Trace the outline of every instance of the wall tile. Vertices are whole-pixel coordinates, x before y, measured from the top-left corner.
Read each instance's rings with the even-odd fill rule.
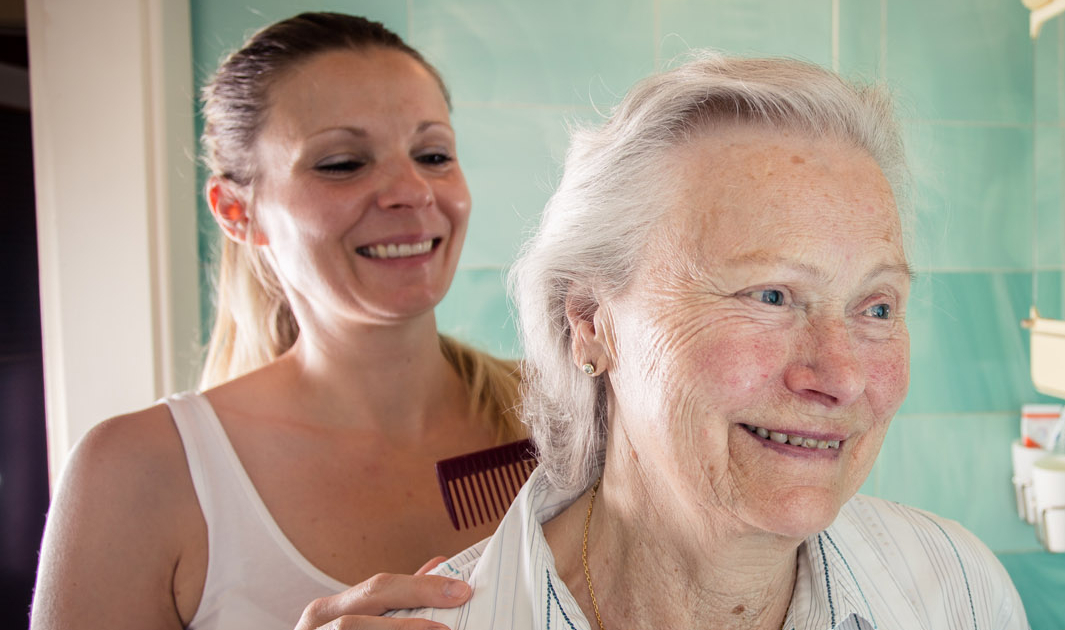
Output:
[[[559,108],[459,105],[453,115],[460,159],[473,199],[473,212],[461,263],[465,267],[504,266],[511,262],[529,230],[533,229],[546,202],[557,183],[569,137],[567,125],[595,117],[589,112]]]
[[[709,47],[737,54],[799,57],[830,68],[832,60],[831,36],[832,18],[830,1],[781,2],[777,0],[717,0],[713,2],[694,0],[661,0],[659,4],[659,59],[669,60],[691,48]]]
[[[505,291],[504,269],[463,270],[459,269],[447,295],[436,309],[437,322],[439,330],[494,355],[504,357],[518,357],[521,353],[515,323],[511,314]]]
[[[917,115],[922,119],[1014,123],[1031,122],[1032,66],[1032,48],[1028,33],[1028,12],[1020,2],[996,0],[890,0],[887,15],[887,47],[886,76],[915,103]]]
[[[959,270],[996,268],[1023,269],[1031,266],[1031,242],[1032,132],[1030,128],[911,122],[905,125],[904,134],[913,175],[919,239],[912,258],[918,268]]]
[[[911,340],[911,386],[900,413],[907,414],[1006,412],[1019,409],[1022,403],[1049,400],[1035,392],[1030,380],[1028,334],[1018,323],[1027,317],[1032,298],[1030,273],[933,273],[920,276],[914,285],[907,314]],[[1061,309],[1061,272],[1041,272],[1039,276],[1039,309],[1045,317],[1058,317]]]
[[[1038,259],[1040,268],[1065,265],[1065,192],[1065,124],[1052,126],[1037,126],[1035,131],[1036,151],[1035,157],[1036,163],[1037,182],[1036,197],[1038,201]]]
[[[528,2],[521,0],[466,0],[462,2],[441,2],[434,0],[412,0],[411,43],[425,54],[447,76],[455,101],[564,104],[587,105],[596,94],[612,99],[609,94],[622,94],[636,80],[653,70],[652,3],[648,0],[593,0],[582,2],[551,0]]]
[[[867,80],[883,77],[883,48],[886,44],[886,0],[839,0],[839,70],[843,75],[853,77],[862,77]]]
[[[1023,601],[1031,630],[1060,630],[1065,627],[1065,607],[1062,603],[1062,594],[1065,590],[1065,557],[1047,552],[1033,552],[1029,553],[1006,553],[997,555],[1010,575]]]
[[[878,459],[880,496],[929,511],[960,522],[995,551],[1038,550],[1033,529],[1017,517],[1013,493],[1010,443],[1019,436],[1019,406],[1016,414],[900,415],[893,421]]]
[[[1035,44],[1035,85],[1036,121],[1043,123],[1049,122],[1058,123],[1065,121],[1065,17],[1058,17],[1044,25]]]

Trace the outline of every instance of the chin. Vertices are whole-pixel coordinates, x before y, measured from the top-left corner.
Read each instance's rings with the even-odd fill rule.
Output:
[[[402,318],[419,316],[428,311],[432,311],[442,300],[446,291],[446,286],[443,290],[436,288],[428,288],[416,291],[397,292],[390,297],[388,304],[381,304],[380,311],[390,313],[393,317]]]
[[[804,539],[825,529],[835,520],[844,501],[835,493],[822,488],[797,488],[788,490],[784,496],[776,496],[766,503],[757,520],[754,524],[762,530],[789,538]]]

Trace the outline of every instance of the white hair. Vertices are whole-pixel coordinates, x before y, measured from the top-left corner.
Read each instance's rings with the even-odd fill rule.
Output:
[[[524,247],[509,276],[509,287],[516,305],[525,353],[523,419],[529,427],[550,483],[571,493],[587,487],[597,473],[605,444],[607,420],[607,389],[603,375],[591,378],[574,364],[567,304],[592,314],[599,302],[617,295],[627,286],[652,229],[667,209],[661,200],[671,182],[661,167],[664,153],[720,123],[763,125],[851,142],[873,156],[893,190],[897,205],[904,209],[908,177],[900,134],[894,120],[891,101],[884,88],[857,86],[816,65],[788,59],[750,59],[702,51],[677,68],[651,76],[634,86],[603,125],[574,131],[560,184],[544,209],[538,231]]]

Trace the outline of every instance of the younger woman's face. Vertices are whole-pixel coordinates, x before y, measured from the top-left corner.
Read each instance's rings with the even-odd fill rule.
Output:
[[[371,322],[397,322],[429,312],[447,292],[458,262],[470,211],[470,195],[457,160],[455,134],[450,124],[448,107],[437,80],[418,61],[397,50],[371,48],[359,51],[339,50],[321,53],[285,72],[270,88],[268,114],[255,148],[257,168],[249,207],[302,329],[319,320]]]

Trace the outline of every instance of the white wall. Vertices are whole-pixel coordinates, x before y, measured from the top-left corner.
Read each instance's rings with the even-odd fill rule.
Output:
[[[195,219],[195,156],[188,4],[182,0],[28,0],[27,4],[45,374],[50,470],[54,479],[72,446],[91,426],[109,416],[147,406],[163,394],[192,383],[199,311]]]

